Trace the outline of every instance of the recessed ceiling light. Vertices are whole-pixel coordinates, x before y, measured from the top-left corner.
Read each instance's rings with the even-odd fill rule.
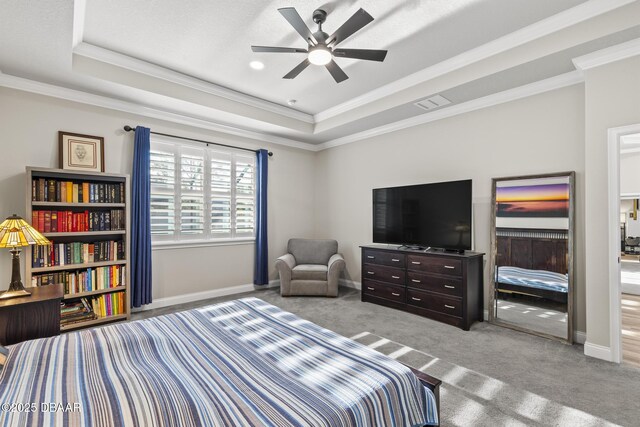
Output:
[[[258,61],[251,61],[249,65],[250,65],[251,68],[256,70],[260,70],[264,69],[265,65],[262,62]]]
[[[298,100],[293,99],[289,99],[287,102],[288,105],[291,106],[295,105],[297,101]]]

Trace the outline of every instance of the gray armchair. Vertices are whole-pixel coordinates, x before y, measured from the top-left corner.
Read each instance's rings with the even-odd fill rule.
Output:
[[[337,240],[306,239],[290,239],[288,243],[288,253],[276,259],[276,267],[280,275],[281,289],[281,296],[325,296],[336,297],[338,293],[338,279],[345,266],[345,262],[341,254],[337,254],[338,246]]]

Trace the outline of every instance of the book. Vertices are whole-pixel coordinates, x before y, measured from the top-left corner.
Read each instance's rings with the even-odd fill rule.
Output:
[[[72,203],[73,201],[73,184],[70,182],[66,182],[67,197],[67,201],[68,203]]]
[[[78,184],[73,183],[72,186],[72,202],[74,203],[78,203],[78,191],[79,189]]]
[[[82,195],[83,195],[82,200],[83,203],[89,203],[89,183],[87,182],[83,182],[82,185],[82,190],[83,188]]]
[[[51,179],[47,181],[47,196],[46,201],[52,202],[55,201],[56,189],[56,181],[55,181]]]
[[[52,211],[50,214],[50,231],[53,232],[57,232],[58,230],[58,220],[57,215],[58,215],[57,211]]]

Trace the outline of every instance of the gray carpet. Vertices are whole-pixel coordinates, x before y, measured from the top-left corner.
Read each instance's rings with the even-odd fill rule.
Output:
[[[584,356],[582,345],[570,346],[484,323],[476,323],[469,332],[414,315],[360,301],[359,291],[342,288],[337,299],[324,298],[280,297],[276,288],[132,314],[134,320],[197,307],[246,296],[255,296],[343,335],[357,340],[414,367],[443,380],[441,413],[443,426],[510,426],[525,425],[548,426],[602,426],[613,425],[640,426],[640,369],[617,365]]]
[[[498,311],[497,318],[505,322],[535,331],[544,333],[566,339],[568,334],[568,328],[567,321],[568,317],[567,313],[544,307],[536,306],[536,302],[524,303],[512,300],[498,300]]]

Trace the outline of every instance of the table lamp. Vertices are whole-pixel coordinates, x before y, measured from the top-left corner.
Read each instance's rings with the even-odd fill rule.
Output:
[[[15,214],[0,224],[0,248],[11,248],[12,260],[12,276],[9,289],[0,295],[0,300],[31,295],[31,293],[25,289],[21,281],[20,270],[20,257],[21,247],[32,245],[49,245],[51,242],[20,217]]]

